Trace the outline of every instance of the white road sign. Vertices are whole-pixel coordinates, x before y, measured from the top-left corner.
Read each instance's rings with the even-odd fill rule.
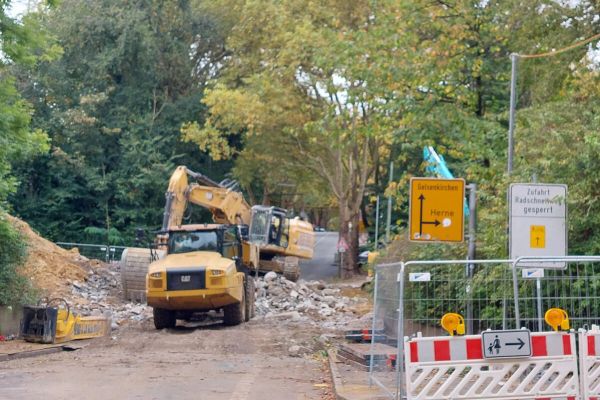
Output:
[[[526,279],[530,279],[543,278],[544,276],[544,269],[536,268],[532,269],[523,269],[522,272],[522,277]]]
[[[482,341],[484,358],[522,358],[531,357],[532,353],[531,344],[531,336],[529,330],[506,330],[504,331],[484,331],[482,334]]]
[[[512,260],[524,256],[567,256],[567,186],[556,184],[511,184],[510,189],[510,255]],[[537,262],[521,262],[518,267],[543,268],[565,268],[566,264],[562,262],[557,263]]]
[[[409,273],[409,281],[412,282],[427,282],[431,281],[431,275],[428,271],[423,273]]]

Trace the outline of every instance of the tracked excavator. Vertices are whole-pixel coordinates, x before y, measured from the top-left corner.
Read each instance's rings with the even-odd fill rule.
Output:
[[[261,206],[250,207],[232,181],[217,183],[204,175],[191,171],[184,166],[179,166],[171,177],[167,193],[162,228],[155,240],[155,249],[128,248],[124,251],[121,261],[123,288],[127,299],[145,301],[154,308],[154,320],[157,328],[172,327],[178,318],[185,318],[197,311],[207,311],[213,309],[223,309],[225,324],[233,325],[248,320],[253,314],[254,290],[250,272],[258,270],[280,272],[295,281],[299,275],[298,258],[312,258],[314,239],[312,225],[298,219],[287,219],[285,209]],[[214,224],[182,225],[185,211],[189,203],[207,208],[212,214]]]

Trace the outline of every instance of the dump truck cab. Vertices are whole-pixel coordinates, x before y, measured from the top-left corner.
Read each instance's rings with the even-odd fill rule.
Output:
[[[249,270],[258,263],[258,250],[244,239],[248,227],[226,224],[197,224],[184,225],[160,234],[159,237],[167,253],[164,257],[150,264],[148,268],[146,290],[147,304],[153,308],[155,325],[157,329],[174,327],[177,319],[184,319],[194,313],[222,309],[224,314],[224,322],[229,325],[235,325],[250,319],[254,310],[254,285]]]

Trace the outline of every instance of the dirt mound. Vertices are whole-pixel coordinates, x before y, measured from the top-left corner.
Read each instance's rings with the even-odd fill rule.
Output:
[[[29,225],[20,219],[6,215],[7,220],[22,234],[28,246],[28,257],[25,265],[21,268],[20,272],[31,280],[35,287],[39,288],[43,296],[63,296],[71,293],[71,281],[84,281],[89,274],[85,267],[90,261],[81,256],[76,249],[66,250],[45,239],[33,231]]]

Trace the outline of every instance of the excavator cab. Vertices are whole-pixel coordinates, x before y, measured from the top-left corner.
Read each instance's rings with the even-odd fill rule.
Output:
[[[284,248],[288,248],[289,236],[289,225],[285,210],[277,207],[269,207],[258,205],[252,207],[252,212],[249,238],[251,242],[260,246],[271,245]]]

